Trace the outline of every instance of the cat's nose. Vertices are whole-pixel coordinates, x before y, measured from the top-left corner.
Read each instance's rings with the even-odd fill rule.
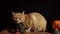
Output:
[[[17,21],[15,22],[19,23],[22,21],[17,19]]]

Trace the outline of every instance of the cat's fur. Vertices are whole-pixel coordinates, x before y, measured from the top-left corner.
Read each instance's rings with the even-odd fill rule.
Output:
[[[18,23],[23,22],[25,28],[27,28],[26,31],[29,32],[30,32],[31,28],[32,30],[33,28],[34,32],[41,31],[45,31],[46,29],[47,22],[45,18],[39,13],[33,12],[35,13],[24,14],[24,12],[22,13],[16,13],[12,12],[13,16],[13,19]]]

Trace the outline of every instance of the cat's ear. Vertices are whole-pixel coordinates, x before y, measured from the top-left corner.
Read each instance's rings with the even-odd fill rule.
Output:
[[[25,11],[23,11],[22,13],[23,15]]]
[[[12,13],[13,14],[14,14],[13,10]]]

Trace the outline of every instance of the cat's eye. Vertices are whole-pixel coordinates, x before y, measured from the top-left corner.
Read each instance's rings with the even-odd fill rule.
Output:
[[[19,19],[21,19],[20,17]]]
[[[13,17],[16,19],[17,19],[17,17]]]

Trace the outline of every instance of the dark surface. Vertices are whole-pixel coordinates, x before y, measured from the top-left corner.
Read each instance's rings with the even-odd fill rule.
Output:
[[[46,19],[48,23],[47,26],[47,31],[48,29],[51,33],[52,31],[51,24],[54,19],[59,19],[60,21],[60,14],[59,10],[60,12],[59,7],[59,2],[55,1],[49,1],[51,0],[47,1],[49,0],[39,0],[35,1],[31,0],[33,1],[29,0],[25,1],[11,0],[6,0],[8,1],[4,0],[0,0],[0,30],[6,29],[5,28],[9,25],[11,29],[11,27],[16,25],[12,25],[15,23],[13,23],[11,18],[12,16],[11,11],[17,12],[21,12],[25,10],[25,13],[35,12],[39,12],[40,13],[44,16],[45,16]]]
[[[25,34],[50,34],[52,33],[46,32],[25,32]],[[7,31],[9,30],[2,30],[4,31],[0,32],[0,34],[14,34]]]

